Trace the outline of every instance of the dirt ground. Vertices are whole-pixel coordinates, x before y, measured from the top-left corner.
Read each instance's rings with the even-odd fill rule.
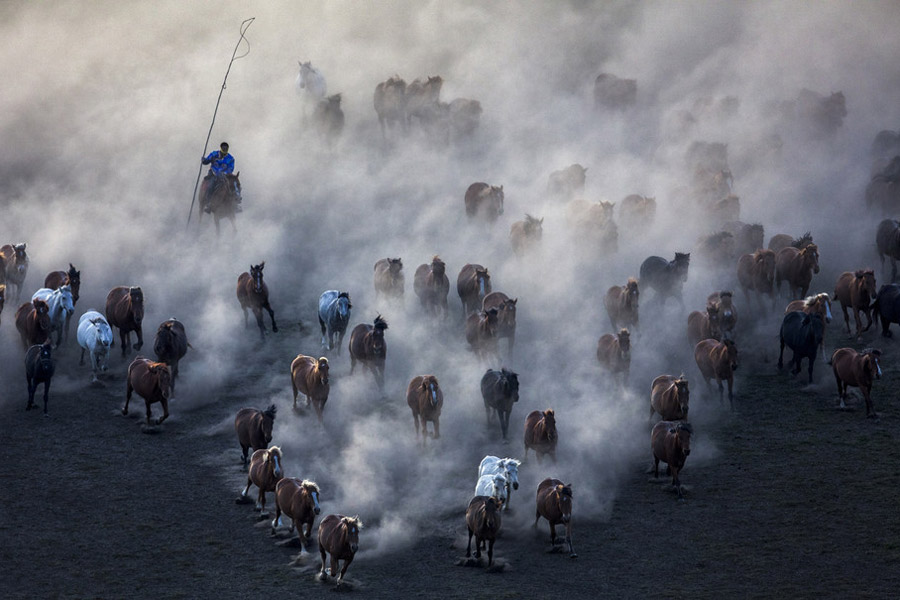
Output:
[[[342,591],[373,598],[728,597],[895,597],[900,583],[900,522],[895,495],[900,486],[897,386],[900,379],[897,345],[868,334],[885,350],[884,375],[873,393],[880,419],[866,419],[862,399],[856,396],[847,410],[839,410],[830,369],[819,364],[814,386],[775,370],[773,351],[746,352],[740,370],[736,412],[715,407],[696,425],[695,454],[705,445],[716,448],[684,469],[685,501],[680,503],[669,485],[648,475],[649,449],[631,452],[629,469],[617,476],[615,500],[607,519],[579,519],[576,486],[574,538],[578,559],[551,552],[546,524],[530,529],[534,481],[523,482],[494,553],[501,569],[457,567],[465,546],[464,508],[426,520],[411,543],[368,557],[365,549],[376,544],[362,532],[361,549]],[[0,598],[149,598],[330,597],[336,585],[316,581],[317,555],[295,562],[298,548],[281,546],[251,507],[234,502],[244,478],[230,422],[252,385],[253,364],[209,394],[212,400],[187,409],[174,402],[171,418],[157,435],[141,434],[143,402],[139,400],[127,418],[121,415],[126,362],[114,354],[105,385],[91,386],[73,348],[64,349],[51,393],[50,418],[24,410],[26,395],[17,350],[5,346],[1,388],[2,447],[0,451]],[[273,358],[280,345],[273,342],[259,350],[260,363]],[[847,341],[834,322],[828,328],[833,344]],[[287,391],[280,419],[304,419],[290,412]],[[710,400],[695,390],[691,406]],[[183,365],[182,378],[192,377],[189,358]]]

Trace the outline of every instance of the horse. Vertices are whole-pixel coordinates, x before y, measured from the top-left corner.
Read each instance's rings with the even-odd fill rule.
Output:
[[[734,249],[734,236],[730,232],[724,231],[720,231],[715,233],[698,238],[696,245],[696,254],[704,265],[714,268],[722,268],[727,265],[730,265],[735,254]]]
[[[572,236],[577,238],[579,244],[587,244],[590,251],[598,254],[602,257],[614,254],[618,251],[618,228],[614,220],[614,203],[602,201],[593,204],[579,198],[569,202],[566,207],[566,220]]]
[[[465,336],[471,350],[479,357],[486,360],[490,358],[499,356],[497,345],[499,323],[498,308],[489,309],[469,314],[465,323]]]
[[[474,496],[485,496],[493,498],[501,510],[508,500],[508,481],[505,473],[487,473],[480,474],[476,484]]]
[[[313,122],[317,133],[320,139],[332,147],[343,131],[345,123],[345,118],[343,110],[341,108],[341,93],[330,96],[319,101],[315,106],[313,113]]]
[[[685,379],[683,374],[678,377],[664,374],[656,377],[651,384],[651,393],[650,412],[648,420],[652,419],[654,412],[659,413],[664,421],[682,420],[687,419],[689,408],[689,382]]]
[[[880,288],[873,306],[873,312],[880,317],[882,328],[882,336],[890,338],[892,335],[890,328],[891,322],[900,323],[900,285],[894,284],[884,284]]]
[[[384,385],[384,372],[387,346],[384,337],[384,332],[388,327],[388,323],[378,314],[375,319],[373,325],[359,324],[352,330],[348,348],[351,361],[351,375],[353,374],[357,361],[361,362],[372,371],[379,389],[383,391]]]
[[[487,369],[481,380],[480,387],[486,413],[487,426],[490,427],[491,422],[492,410],[496,412],[500,425],[502,437],[506,444],[507,439],[509,420],[513,404],[519,400],[519,387],[518,374],[503,367],[501,371]]]
[[[808,231],[797,238],[793,238],[786,234],[777,234],[773,236],[766,247],[777,254],[781,249],[788,247],[793,247],[799,249],[806,247],[809,244],[813,243],[812,233]]]
[[[467,264],[460,271],[457,281],[457,289],[462,305],[464,320],[471,312],[481,310],[483,298],[492,291],[490,275],[487,269],[479,264]]]
[[[116,286],[109,292],[106,301],[106,315],[109,325],[118,328],[122,347],[122,358],[132,349],[129,347],[131,330],[136,332],[137,342],[133,347],[134,350],[139,351],[143,345],[142,322],[144,314],[144,296],[141,287],[134,287]]]
[[[795,375],[801,371],[801,362],[803,358],[809,358],[808,367],[809,383],[812,383],[815,358],[824,336],[824,321],[819,313],[808,314],[798,311],[791,311],[784,316],[780,332],[780,352],[777,366],[779,370],[783,368],[783,355],[785,344],[794,351],[790,363],[796,366],[791,372]]]
[[[564,169],[552,172],[548,178],[547,192],[548,196],[568,200],[573,199],[582,195],[584,191],[587,169],[576,163],[569,166]]]
[[[719,341],[722,336],[719,318],[718,307],[714,305],[707,305],[705,312],[693,311],[688,315],[687,324],[687,337],[689,342],[692,347],[696,345],[700,340],[711,339]]]
[[[599,364],[614,376],[621,374],[621,385],[625,385],[629,377],[630,367],[630,332],[626,329],[622,329],[616,334],[605,334],[599,338],[596,353]]]
[[[881,351],[876,349],[867,349],[860,352],[850,348],[839,348],[832,354],[831,363],[838,390],[841,409],[846,408],[845,401],[848,391],[848,387],[858,387],[863,395],[866,405],[867,417],[877,418],[871,398],[871,391],[873,380],[881,378],[882,372],[879,362],[881,355]]]
[[[19,302],[22,289],[30,261],[26,252],[26,243],[19,243],[17,244],[7,244],[0,247],[0,267],[4,274],[4,279],[7,287],[12,284],[16,286],[15,302]]]
[[[828,294],[823,292],[806,298],[802,300],[795,300],[789,303],[785,309],[784,314],[795,311],[800,311],[807,314],[819,314],[826,325],[832,321],[831,303],[831,299]],[[823,330],[822,343],[821,342],[823,362],[828,360],[825,348],[825,333]]]
[[[480,215],[489,223],[493,223],[503,212],[504,195],[503,186],[495,186],[482,182],[477,182],[471,184],[467,189],[464,197],[466,213],[470,221],[474,218]]]
[[[700,372],[708,388],[711,379],[715,379],[718,386],[720,398],[720,405],[724,403],[723,394],[723,380],[728,382],[728,393],[731,411],[733,411],[733,373],[738,367],[738,351],[733,341],[728,339],[721,341],[710,339],[704,339],[697,343],[694,349],[694,358]]]
[[[414,274],[414,291],[424,309],[436,315],[441,314],[446,317],[448,310],[447,298],[449,291],[449,280],[445,272],[445,263],[435,254],[430,265],[426,264],[419,265]]]
[[[315,516],[321,513],[319,502],[320,488],[315,482],[296,478],[282,478],[275,486],[275,517],[271,523],[271,531],[274,536],[276,527],[280,525],[282,513],[291,519],[290,533],[296,528],[301,545],[301,551],[310,539]],[[306,532],[302,532],[304,523],[306,527]]]
[[[122,415],[127,415],[130,401],[133,392],[137,392],[145,400],[147,425],[150,425],[151,417],[151,404],[160,402],[163,410],[163,415],[156,419],[156,425],[160,425],[169,416],[168,402],[174,400],[171,374],[167,365],[161,362],[155,362],[139,356],[128,366],[126,389],[126,401],[122,411]]]
[[[263,272],[266,261],[262,261],[259,265],[251,265],[250,270],[239,275],[237,283],[236,294],[245,318],[245,328],[249,326],[247,308],[249,307],[255,316],[262,340],[265,340],[266,330],[261,310],[267,310],[271,320],[273,333],[278,331],[274,316],[274,312],[269,303],[268,288],[263,279]]]
[[[221,175],[221,181],[215,183],[211,180],[205,180],[201,187],[200,197],[207,200],[209,211],[213,216],[217,236],[220,236],[220,220],[228,218],[232,224],[233,232],[237,233],[235,218],[237,212],[236,208],[242,198],[242,190],[239,178],[240,172]],[[201,210],[198,217],[202,221],[203,210]]]
[[[845,272],[840,275],[837,281],[834,292],[834,299],[840,302],[848,334],[850,334],[848,307],[852,308],[855,320],[857,340],[861,339],[861,332],[869,330],[873,323],[872,311],[870,301],[874,301],[877,296],[877,291],[874,273],[873,269],[863,269],[853,272]],[[860,310],[867,317],[867,325],[863,330],[860,315]]]
[[[638,326],[639,316],[639,290],[638,281],[633,278],[629,278],[625,286],[611,286],[604,297],[604,305],[608,314],[612,328],[617,329],[621,327],[630,327],[635,330]]]
[[[635,194],[630,194],[619,202],[619,221],[623,228],[630,230],[638,228],[647,228],[651,227],[655,219],[657,207],[655,197],[648,197]]]
[[[282,452],[279,447],[274,446],[267,449],[256,450],[251,456],[246,486],[241,493],[241,498],[247,498],[251,485],[256,485],[258,489],[258,495],[255,508],[262,513],[265,511],[266,492],[275,492],[277,483],[283,478],[282,461]]]
[[[659,463],[663,460],[667,465],[667,472],[672,475],[672,483],[676,488],[679,499],[683,499],[682,487],[679,478],[679,474],[683,468],[687,457],[690,453],[690,439],[693,432],[691,425],[685,422],[660,421],[653,428],[651,432],[651,448],[654,460],[654,477],[659,478]]]
[[[884,259],[886,255],[890,259],[891,269],[890,283],[897,281],[897,260],[900,260],[900,221],[889,219],[884,219],[879,224],[876,233],[876,244],[879,257],[881,262],[883,275],[884,273]]]
[[[267,448],[272,439],[272,431],[277,409],[276,404],[272,404],[264,411],[251,407],[241,409],[237,412],[234,423],[235,432],[242,450],[242,465],[247,467],[248,453],[249,449],[258,450]]]
[[[378,84],[375,89],[373,101],[377,115],[383,139],[387,137],[387,129],[398,123],[405,132],[406,128],[406,92],[407,84],[399,75],[395,75],[387,80]]]
[[[482,311],[488,311],[496,307],[498,314],[498,322],[496,335],[497,339],[506,337],[508,341],[508,354],[511,359],[515,342],[516,328],[517,299],[510,299],[504,292],[492,291],[484,297],[481,307]]]
[[[318,531],[318,544],[322,562],[319,578],[323,580],[327,579],[326,566],[326,553],[331,554],[330,571],[332,576],[336,575],[340,559],[345,562],[336,579],[339,586],[342,582],[344,576],[358,549],[359,541],[359,532],[364,526],[358,516],[350,517],[332,514],[325,517],[320,523]]]
[[[331,350],[335,347],[334,336],[338,334],[337,353],[339,355],[350,317],[352,306],[349,293],[336,290],[327,290],[321,294],[318,304],[318,317],[322,335],[322,347],[326,350]]]
[[[315,105],[326,97],[327,90],[327,86],[325,78],[319,70],[311,65],[311,61],[301,62],[298,59],[299,71],[295,84],[297,94],[301,97],[303,106],[304,118],[306,117],[306,113],[308,105]]]
[[[421,375],[413,378],[408,385],[406,399],[414,418],[416,434],[416,439],[419,440],[419,424],[421,419],[422,434],[423,442],[428,438],[427,421],[433,421],[433,439],[440,439],[440,416],[443,404],[443,394],[437,379],[434,375]]]
[[[540,243],[542,236],[542,228],[543,218],[538,219],[526,213],[524,220],[514,222],[510,228],[510,241],[513,251],[516,256],[521,257],[529,252]]]
[[[527,415],[524,428],[524,434],[525,460],[527,457],[529,448],[534,449],[539,465],[542,461],[543,455],[547,453],[556,464],[556,451],[558,440],[558,435],[556,427],[555,413],[553,409],[548,409],[544,411],[533,411]]]
[[[733,339],[737,321],[737,311],[733,304],[733,292],[729,291],[712,292],[707,299],[707,304],[715,307],[718,313],[718,321],[721,333],[722,339]]]
[[[776,290],[780,293],[781,281],[787,281],[789,288],[789,295],[793,298],[801,298],[806,297],[813,274],[819,272],[819,256],[817,246],[813,244],[809,244],[801,250],[792,247],[784,248],[776,255],[775,270],[775,282]]]
[[[321,356],[318,360],[312,357],[300,354],[291,362],[291,375],[293,395],[293,405],[296,410],[298,393],[303,393],[307,399],[306,406],[312,405],[317,415],[319,422],[322,423],[324,407],[327,402],[330,389],[329,376],[329,363],[327,358]]]
[[[405,87],[405,101],[404,106],[407,127],[412,127],[413,117],[417,118],[422,122],[428,121],[431,117],[435,108],[440,104],[440,96],[443,80],[440,76],[430,76],[424,79],[418,78]]]
[[[48,416],[48,396],[50,384],[55,370],[55,362],[52,355],[49,340],[40,345],[33,345],[26,351],[25,360],[25,368],[28,393],[28,402],[26,406],[26,411],[30,410],[35,407],[34,396],[39,384],[44,383],[43,397],[44,409],[44,416]]]
[[[481,549],[486,541],[488,556],[488,566],[492,566],[494,543],[502,524],[500,508],[494,498],[486,496],[475,496],[470,501],[466,510],[466,522],[468,533],[468,539],[466,555],[468,559],[471,555],[471,544],[473,535],[476,541],[475,558],[479,559],[481,555]]]
[[[187,340],[184,325],[174,317],[165,321],[159,325],[154,342],[154,351],[158,361],[166,363],[172,369],[173,379],[172,385],[174,390],[174,385],[179,373],[179,362],[185,355],[190,344]]]
[[[764,247],[764,226],[758,223],[752,224],[737,221],[728,222],[723,225],[724,230],[730,232],[734,238],[734,250],[736,255],[751,254]]]
[[[637,83],[635,79],[620,78],[612,74],[602,73],[595,79],[593,92],[596,109],[608,109],[623,110],[636,104],[637,96]]]
[[[651,256],[644,260],[640,267],[639,276],[642,286],[654,289],[663,305],[667,296],[673,296],[679,303],[683,310],[682,290],[683,282],[687,281],[690,258],[690,253],[682,253],[676,252],[674,260],[670,261],[658,256]]]
[[[26,351],[32,345],[41,344],[50,339],[51,327],[49,312],[49,307],[46,302],[40,299],[34,299],[29,303],[23,303],[17,310],[15,316],[16,327],[22,339],[23,347]]]
[[[518,490],[519,486],[518,473],[518,468],[522,462],[513,458],[501,458],[489,455],[483,458],[479,466],[479,477],[499,474],[504,476],[506,481],[506,499],[502,508],[507,511],[509,510],[510,501],[512,490]]]
[[[775,289],[774,285],[776,256],[773,251],[760,248],[752,254],[745,254],[740,257],[737,266],[737,278],[749,306],[750,303],[750,290],[755,291],[761,312],[765,312],[762,295],[767,294],[771,296],[773,309],[775,304]]]
[[[401,258],[383,258],[376,262],[374,268],[374,284],[376,300],[380,297],[399,300],[403,298],[405,281],[403,271],[402,273],[403,266]]]
[[[37,298],[46,301],[48,306],[51,325],[51,330],[49,335],[52,339],[52,332],[57,331],[56,347],[61,346],[65,326],[74,311],[74,305],[71,289],[68,285],[64,285],[54,290],[47,288],[41,288],[33,294],[32,300]]]
[[[53,290],[65,285],[69,285],[71,290],[73,306],[77,305],[80,295],[80,272],[70,262],[68,271],[51,271],[45,278],[43,287]],[[71,314],[66,316],[65,331],[65,340],[68,341],[68,335],[71,318]]]
[[[1,316],[5,304],[6,290],[6,283],[0,283],[0,314]]]
[[[571,524],[573,497],[572,484],[565,484],[560,480],[553,478],[546,478],[537,487],[535,521],[533,527],[536,528],[541,517],[545,518],[549,523],[551,540],[551,545],[556,546],[556,526],[560,524],[564,525],[566,531],[564,540],[568,548],[570,558],[578,557],[573,548],[571,532]]]
[[[876,210],[883,215],[891,215],[896,214],[898,206],[900,206],[900,186],[895,178],[890,176],[886,176],[883,172],[878,172],[873,174],[865,190],[865,200],[867,208]],[[896,165],[896,156],[892,164]]]
[[[713,202],[708,206],[706,211],[709,218],[716,223],[722,223],[739,220],[740,216],[740,201],[739,197],[733,194],[728,194],[723,198]]]
[[[100,313],[94,310],[89,310],[80,317],[77,329],[77,341],[82,350],[79,364],[84,365],[85,351],[89,352],[92,366],[92,382],[98,381],[98,373],[108,371],[109,350],[113,341],[113,336],[111,328],[105,317]]]

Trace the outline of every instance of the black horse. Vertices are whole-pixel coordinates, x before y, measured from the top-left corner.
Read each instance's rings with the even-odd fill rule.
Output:
[[[780,332],[780,352],[777,366],[779,370],[783,368],[783,355],[785,344],[794,352],[790,364],[795,365],[791,372],[795,375],[800,372],[802,358],[808,358],[808,365],[809,383],[812,383],[815,360],[824,335],[824,322],[819,312],[809,315],[800,311],[791,311],[784,316]]]
[[[651,256],[644,260],[640,267],[639,278],[640,286],[645,289],[650,288],[656,290],[658,300],[663,304],[668,296],[674,297],[684,310],[684,304],[682,298],[682,285],[687,280],[690,258],[690,253],[680,253],[676,252],[674,260],[670,261],[658,256]]]
[[[496,410],[504,441],[508,440],[507,435],[510,415],[513,405],[519,398],[519,389],[518,374],[504,368],[500,371],[488,369],[481,380],[481,389],[485,407],[488,426],[490,425],[492,410]]]
[[[48,396],[50,383],[55,369],[55,362],[51,353],[51,347],[49,342],[42,345],[33,345],[26,351],[25,362],[26,378],[29,397],[26,407],[26,411],[30,410],[35,407],[34,396],[39,383],[44,383],[43,401],[44,405],[44,415],[48,417]]]
[[[880,316],[882,328],[882,335],[889,338],[893,336],[889,326],[893,323],[900,323],[900,285],[896,284],[886,284],[881,286],[877,294],[873,307],[876,318]]]

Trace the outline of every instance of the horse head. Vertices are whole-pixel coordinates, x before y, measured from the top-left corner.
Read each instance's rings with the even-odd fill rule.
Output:
[[[689,409],[689,383],[687,379],[685,379],[683,374],[673,382],[676,390],[676,399],[679,405],[680,412],[686,416]]]
[[[250,271],[251,278],[254,283],[254,291],[257,293],[262,293],[263,289],[263,272],[265,264],[265,260],[258,265],[252,266],[251,264]]]
[[[865,292],[865,296],[873,299],[877,297],[876,283],[873,269],[865,269],[855,271],[855,276],[857,283],[860,287],[861,291]]]
[[[64,311],[70,315],[74,313],[74,306],[73,295],[71,285],[67,284],[62,286],[57,290],[60,296],[60,302]]]
[[[492,185],[490,189],[490,199],[491,207],[496,211],[498,215],[502,215],[504,210],[503,203],[504,205],[504,196],[503,185],[497,186]]]
[[[682,455],[686,458],[690,453],[690,439],[692,432],[692,427],[689,423],[683,422],[678,422],[667,431],[675,436],[676,448],[680,448]]]
[[[495,498],[492,496],[487,498],[484,505],[485,513],[485,519],[484,523],[487,528],[492,530],[496,528],[496,520],[500,506]]]
[[[330,370],[328,359],[325,357],[320,357],[316,364],[315,369],[319,377],[320,384],[324,386],[329,384],[329,368]]]
[[[401,258],[392,259],[388,257],[388,265],[390,273],[395,276],[400,273],[403,267]]]
[[[157,376],[157,383],[161,396],[167,400],[172,399],[173,390],[172,389],[172,376],[168,366],[164,363],[160,362],[161,363],[152,363],[149,367],[149,372]]]
[[[618,332],[617,336],[619,352],[619,358],[622,360],[630,360],[630,332],[624,328]]]
[[[312,505],[312,510],[317,516],[321,511],[319,501],[320,488],[315,482],[308,480],[301,480],[301,489],[307,496],[309,498]]]
[[[138,285],[138,287],[129,287],[129,298],[131,305],[131,311],[135,322],[139,324],[141,323],[144,315],[144,298],[142,290]]]
[[[513,458],[503,458],[500,462],[506,473],[508,481],[511,483],[514,490],[518,490],[519,486],[518,475],[518,468],[521,464],[521,461]]]
[[[513,400],[513,402],[518,402],[519,398],[519,387],[518,374],[505,368],[501,369],[501,381],[506,392]]]
[[[432,406],[437,406],[439,401],[438,394],[440,390],[437,378],[433,375],[425,375],[422,380],[421,389],[427,393],[430,397]]]
[[[337,311],[340,316],[344,319],[348,319],[352,308],[350,297],[348,292],[340,292],[337,299]]]
[[[683,282],[687,281],[690,258],[690,253],[683,253],[675,252],[674,266],[675,270],[679,275]]]
[[[19,243],[14,246],[14,252],[16,268],[20,273],[24,272],[27,267],[27,262],[28,262],[26,250],[26,243]]]
[[[384,336],[384,330],[388,328],[387,322],[379,315],[376,316],[372,332],[373,350],[377,356],[383,356],[385,351]]]
[[[543,217],[538,219],[526,213],[524,224],[524,230],[526,235],[534,237],[538,239],[542,236],[542,229]]]
[[[734,371],[738,368],[738,351],[736,346],[734,342],[730,339],[726,339],[721,343],[724,345],[731,370]]]
[[[350,550],[354,553],[358,551],[359,537],[359,531],[363,528],[363,524],[358,515],[353,517],[343,517],[341,520],[341,524],[345,529],[347,533],[347,542],[350,546]]]
[[[806,231],[803,235],[796,239],[792,240],[791,245],[793,247],[799,249],[805,248],[809,244],[813,243],[813,239],[810,231]]]
[[[560,515],[561,522],[565,524],[571,520],[573,495],[572,488],[572,483],[568,484],[558,484],[555,489],[554,493],[556,500],[556,505]]]
[[[33,309],[35,311],[37,323],[41,330],[43,331],[50,332],[51,324],[49,312],[49,306],[46,301],[37,298],[32,301]]]
[[[437,277],[443,277],[445,273],[446,266],[439,256],[435,255],[432,260],[431,267],[432,273]]]
[[[817,246],[814,244],[808,244],[805,248],[800,251],[800,254],[803,258],[803,264],[807,267],[812,267],[815,274],[819,273],[819,258]]]
[[[543,411],[542,416],[544,424],[544,428],[547,434],[548,441],[555,441],[557,437],[555,414],[553,409],[548,409]]]
[[[281,479],[283,476],[281,461],[282,463],[282,452],[280,448],[275,445],[267,450],[265,459],[266,469],[275,479]]]
[[[864,368],[872,379],[881,379],[882,375],[882,371],[880,367],[881,350],[868,348],[861,353],[864,358]]]
[[[262,428],[265,441],[267,445],[272,441],[272,432],[274,421],[277,411],[277,407],[275,404],[271,404],[266,410],[262,412],[263,417],[262,422]]]
[[[486,294],[490,292],[490,276],[487,269],[482,267],[476,267],[474,275],[476,284],[478,288],[478,295],[479,299],[483,299]]]

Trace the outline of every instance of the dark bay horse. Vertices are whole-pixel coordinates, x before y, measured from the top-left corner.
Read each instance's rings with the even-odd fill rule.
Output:
[[[733,412],[733,390],[734,372],[738,367],[738,353],[737,348],[732,340],[718,341],[714,339],[704,339],[697,343],[694,350],[695,361],[708,388],[711,379],[715,379],[719,390],[720,404],[723,404],[723,381],[727,381],[728,387],[728,395],[731,409]]]
[[[131,287],[119,286],[114,288],[109,292],[106,302],[106,315],[109,325],[119,329],[122,348],[122,358],[130,351],[130,331],[135,331],[137,338],[137,342],[132,349],[139,351],[143,345],[142,324],[144,313],[144,296],[141,287]]]
[[[481,550],[487,542],[488,566],[492,566],[493,558],[493,547],[502,523],[500,507],[494,497],[482,496],[476,496],[471,499],[466,511],[466,522],[468,533],[468,539],[466,557],[470,557],[472,537],[475,536],[475,559],[481,558]]]
[[[683,499],[682,490],[679,475],[684,466],[687,457],[690,453],[690,441],[693,431],[691,425],[685,422],[660,421],[653,428],[651,432],[651,447],[654,460],[654,477],[658,478],[660,461],[665,462],[668,468],[667,472],[672,475],[672,482],[677,491],[679,499]]]
[[[445,263],[436,254],[430,264],[421,264],[416,270],[414,276],[414,291],[419,299],[422,306],[425,310],[435,315],[447,316],[448,308],[449,280],[447,276]]]
[[[34,407],[34,396],[40,382],[44,384],[43,396],[44,410],[44,416],[48,416],[48,396],[50,384],[55,371],[55,362],[52,355],[49,339],[42,344],[32,346],[26,351],[25,362],[26,380],[28,391],[28,402],[26,406],[26,412]]]
[[[542,228],[543,218],[538,219],[526,213],[524,220],[514,222],[510,228],[510,240],[513,251],[517,256],[521,257],[539,244],[542,238]]]
[[[639,290],[638,281],[633,278],[629,278],[625,286],[611,286],[604,297],[604,305],[607,311],[613,329],[625,327],[637,328],[639,319]]]
[[[158,361],[166,363],[172,370],[173,381],[172,386],[174,392],[175,382],[179,373],[179,362],[185,355],[190,344],[188,342],[183,324],[175,318],[170,318],[159,325],[154,342],[154,350]]]
[[[893,334],[890,330],[891,323],[900,323],[900,285],[896,284],[884,284],[879,290],[875,301],[873,304],[873,311],[881,320],[882,332],[882,336],[890,338]]]
[[[813,382],[813,370],[818,349],[823,340],[825,325],[821,315],[817,313],[808,314],[798,311],[791,311],[784,316],[780,332],[780,352],[777,366],[779,370],[783,368],[783,356],[785,344],[794,351],[790,363],[794,365],[792,372],[795,376],[800,372],[802,358],[808,358],[808,369],[809,383]]]
[[[538,486],[536,497],[536,516],[534,526],[536,528],[541,517],[545,518],[549,523],[551,539],[551,544],[555,546],[556,542],[556,526],[562,524],[565,528],[565,541],[571,558],[577,557],[572,544],[571,524],[573,497],[572,484],[565,484],[560,480],[553,478],[546,478]]]
[[[77,305],[77,302],[80,296],[80,272],[74,266],[70,262],[68,271],[51,271],[45,278],[43,287],[53,290],[57,289],[65,285],[69,285],[71,290],[72,296],[73,306]],[[72,315],[71,313],[66,316],[64,332],[66,341],[68,340],[69,328]]]
[[[379,390],[384,390],[384,372],[387,346],[384,337],[384,332],[388,327],[388,323],[378,314],[375,319],[373,325],[359,324],[352,330],[348,348],[351,361],[351,369],[350,374],[352,375],[357,362],[361,362],[370,369],[375,377]]]
[[[423,442],[428,439],[427,421],[433,421],[433,439],[440,439],[440,417],[443,404],[443,393],[439,386],[437,378],[433,375],[415,376],[409,383],[407,391],[407,402],[412,412],[414,418],[417,441],[419,437],[420,419],[422,431]]]
[[[558,439],[554,409],[548,409],[544,411],[533,411],[526,416],[524,433],[525,459],[530,448],[534,450],[540,465],[544,454],[549,454],[553,462],[556,463],[556,450]]]
[[[768,294],[772,300],[772,307],[775,307],[775,262],[776,256],[773,251],[760,248],[750,254],[744,254],[739,258],[737,266],[737,277],[749,307],[750,304],[750,290],[755,291],[761,313],[765,313],[766,309],[763,303],[762,294]]]
[[[497,346],[499,320],[498,316],[499,312],[496,307],[470,314],[465,323],[465,337],[471,349],[479,358],[486,360],[499,356]]]
[[[467,189],[465,195],[465,205],[466,213],[470,220],[481,214],[488,223],[493,223],[503,212],[504,195],[503,186],[495,186],[482,182],[477,182],[470,185]]]
[[[0,279],[0,283],[5,282],[7,286],[16,285],[16,290],[15,301],[18,302],[20,298],[23,284],[26,277],[29,264],[29,260],[26,250],[26,243],[19,243],[17,244],[7,244],[0,247],[0,268],[3,272],[3,279]]]
[[[492,411],[496,411],[501,430],[503,441],[507,441],[509,419],[514,403],[519,401],[519,387],[518,374],[503,367],[501,371],[488,369],[482,377],[480,385],[486,413],[487,423],[490,427]]]
[[[654,412],[659,413],[664,420],[682,420],[687,418],[689,409],[689,399],[690,395],[689,382],[682,375],[678,377],[670,375],[660,375],[654,379],[651,385],[651,407],[648,419],[653,417]]]
[[[291,372],[294,406],[296,410],[298,393],[303,393],[307,398],[307,406],[312,405],[321,424],[323,420],[324,407],[327,402],[330,390],[329,377],[329,363],[326,357],[315,358],[300,354],[291,362]]]
[[[616,334],[605,334],[599,338],[596,353],[599,364],[614,377],[621,375],[621,385],[624,386],[627,382],[630,370],[630,334],[628,330],[623,328]]]
[[[651,288],[656,291],[660,304],[664,304],[666,298],[670,296],[674,297],[684,310],[684,304],[682,298],[682,291],[683,283],[687,280],[690,260],[690,254],[676,252],[674,260],[670,261],[658,256],[651,256],[644,260],[640,267],[639,276],[643,288]]]
[[[485,267],[479,264],[465,264],[459,273],[457,281],[457,289],[462,305],[462,314],[464,319],[471,313],[482,308],[483,298],[492,291],[490,275]]]
[[[254,408],[243,408],[239,410],[235,418],[234,426],[242,452],[243,465],[247,466],[248,453],[249,449],[257,450],[267,448],[272,439],[272,432],[274,421],[278,408],[273,404],[264,411]]]
[[[498,322],[496,338],[507,338],[508,344],[508,353],[511,360],[515,341],[516,330],[517,298],[511,300],[504,292],[494,291],[486,295],[483,300],[481,307],[483,311],[487,311],[495,307],[498,311]]]
[[[48,304],[40,299],[35,299],[30,302],[24,303],[18,308],[15,315],[16,327],[20,334],[25,351],[31,346],[41,344],[50,339],[51,323]]]
[[[235,219],[237,205],[241,197],[241,186],[238,173],[224,175],[223,180],[214,185],[205,181],[201,187],[200,197],[208,193],[209,209],[213,216],[217,237],[220,233],[220,220],[228,218],[232,225],[234,234],[237,230]],[[202,221],[203,210],[199,214],[199,220]],[[214,187],[210,193],[207,187]]]
[[[247,308],[249,307],[256,318],[257,324],[260,331],[261,339],[265,339],[266,330],[261,310],[267,310],[271,320],[273,333],[278,331],[274,316],[274,312],[269,303],[269,290],[263,279],[263,272],[266,261],[262,261],[259,265],[251,265],[249,272],[245,272],[240,275],[237,282],[236,295],[245,316],[245,327],[249,326]]]
[[[878,253],[882,267],[882,272],[884,275],[884,259],[886,255],[890,259],[891,269],[891,275],[889,283],[893,283],[897,281],[897,260],[900,260],[900,221],[892,219],[884,219],[879,224],[876,233],[876,244]]]

